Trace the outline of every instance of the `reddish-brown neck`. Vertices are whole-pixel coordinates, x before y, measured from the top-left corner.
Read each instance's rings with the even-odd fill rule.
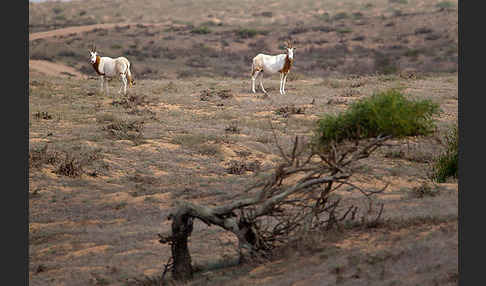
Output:
[[[285,60],[284,66],[283,67],[280,71],[280,72],[285,74],[288,73],[292,65],[293,61],[289,57],[287,53]]]
[[[92,64],[94,69],[95,69],[96,72],[100,75],[104,75],[104,73],[101,73],[99,70],[100,58],[101,57],[97,55],[96,58],[96,59],[95,63]]]

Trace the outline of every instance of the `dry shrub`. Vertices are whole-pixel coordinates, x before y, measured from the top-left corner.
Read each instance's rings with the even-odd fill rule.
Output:
[[[78,177],[84,174],[92,176],[97,176],[101,169],[109,168],[107,164],[99,160],[102,158],[101,149],[96,149],[94,150],[68,151],[64,152],[64,159],[60,161],[56,168],[55,173],[66,176],[73,177]]]
[[[225,132],[229,133],[238,134],[241,132],[241,129],[238,127],[237,122],[231,122],[231,124],[227,127],[225,128]]]
[[[358,80],[354,80],[350,85],[351,88],[358,88],[363,86],[367,83],[363,80],[356,79]]]
[[[126,132],[130,131],[141,132],[143,128],[143,123],[145,122],[136,121],[132,121],[116,120],[116,121],[104,127],[105,130],[114,131],[118,131],[126,133]]]
[[[226,99],[234,97],[233,96],[231,89],[225,89],[217,91],[216,95],[222,99]]]
[[[214,88],[208,88],[210,89],[205,89],[200,92],[200,100],[203,101],[208,101],[215,96],[217,96],[221,99],[228,99],[234,97],[234,96],[231,89],[224,89],[218,90]]]
[[[336,105],[347,104],[347,100],[342,98],[332,98],[328,100],[327,104],[332,105]]]
[[[90,170],[85,168],[93,166],[95,162],[101,158],[100,150],[91,150],[78,152],[68,151],[52,151],[48,150],[48,146],[47,144],[40,148],[30,150],[29,155],[29,168],[39,168],[46,164],[47,164],[55,167],[54,173],[70,177],[78,177],[85,173],[86,173],[95,177],[98,171],[96,169]],[[106,168],[106,165],[102,166]],[[62,152],[64,154],[63,158]]]
[[[284,106],[277,109],[275,112],[277,115],[281,115],[286,118],[287,117],[292,114],[304,114],[305,112],[305,107],[297,107],[293,104],[285,106]]]
[[[133,141],[136,145],[143,144],[143,126],[144,122],[136,120],[131,121],[123,120],[114,120],[114,122],[107,125],[102,128],[103,130],[108,131],[113,138],[117,140],[129,140]]]
[[[214,156],[222,154],[221,153],[220,145],[210,144],[206,143],[208,144],[202,144],[198,146],[198,147],[194,149],[195,151],[202,155],[210,156]]]
[[[34,116],[37,119],[41,119],[48,120],[52,119],[52,115],[45,111],[39,112],[41,111],[39,111],[35,113]]]
[[[71,157],[70,155],[66,153],[65,159],[59,165],[55,172],[57,174],[58,174],[70,177],[77,177],[84,173],[82,164],[79,160],[79,159]]]
[[[458,178],[458,157],[459,141],[458,126],[456,125],[450,129],[445,137],[447,149],[436,158],[434,160],[432,167],[432,174],[430,175],[431,179],[437,182],[441,183],[445,182],[448,177]]]
[[[173,93],[178,92],[178,88],[176,84],[175,83],[171,81],[172,82],[170,82],[166,85],[164,86],[163,90],[166,92]]]
[[[431,197],[437,196],[439,193],[438,189],[436,185],[430,186],[432,185],[427,182],[425,182],[420,185],[421,186],[415,187],[412,190],[412,192],[413,196],[418,198]]]
[[[48,146],[47,144],[43,146],[43,147],[31,149],[29,152],[29,167],[32,168],[39,168],[43,166],[45,164],[49,164],[53,165],[59,161],[59,153],[54,151],[48,151]]]
[[[203,101],[209,101],[210,97],[212,97],[212,94],[209,89],[206,89],[200,92],[200,100]]]
[[[128,97],[124,97],[118,100],[114,100],[111,104],[115,106],[121,106],[128,109],[129,108],[134,108],[137,106],[141,105],[145,105],[149,103],[146,96],[144,95],[129,95]]]
[[[249,162],[245,161],[243,161],[231,160],[227,165],[226,172],[229,174],[241,175],[248,171],[251,172],[258,172],[261,168],[261,162],[257,160]]]
[[[235,151],[236,154],[240,157],[245,158],[251,155],[251,152],[246,150],[243,150],[239,151]]]
[[[140,106],[145,106],[150,103],[147,99],[147,96],[143,95],[129,95],[131,96],[121,98],[120,100],[114,100],[111,105],[117,106],[121,106],[130,110],[126,113],[133,115],[146,115],[150,116],[151,119],[155,118],[155,112],[154,112],[148,108],[140,108]]]
[[[352,88],[348,88],[344,90],[341,96],[346,97],[352,97],[360,94],[361,93],[357,90]]]

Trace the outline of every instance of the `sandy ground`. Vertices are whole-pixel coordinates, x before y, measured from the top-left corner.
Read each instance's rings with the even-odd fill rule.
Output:
[[[43,60],[29,60],[29,68],[45,74],[53,76],[70,77],[75,77],[82,78],[87,76],[79,72],[75,69],[65,65],[57,63],[47,61]]]
[[[135,278],[154,277],[160,274],[169,256],[170,248],[158,242],[157,233],[168,233],[171,224],[164,217],[178,199],[205,204],[233,199],[254,176],[250,172],[245,175],[228,174],[225,169],[233,159],[249,163],[259,160],[263,166],[271,166],[274,154],[264,139],[271,132],[262,125],[272,112],[286,102],[302,106],[315,98],[319,105],[307,105],[306,114],[291,115],[288,121],[273,115],[275,126],[285,126],[291,135],[306,122],[303,117],[313,117],[332,107],[328,100],[338,98],[344,88],[325,87],[318,79],[289,82],[289,94],[285,97],[277,95],[278,80],[267,80],[274,93],[266,99],[250,94],[242,80],[232,80],[219,87],[234,89],[234,99],[200,101],[199,91],[216,83],[213,79],[139,81],[130,94],[140,97],[147,96],[146,101],[137,107],[139,115],[130,115],[134,111],[113,104],[116,99],[95,93],[97,86],[79,79],[52,78],[38,73],[32,76],[30,104],[32,112],[29,142],[33,150],[48,144],[51,152],[84,152],[82,158],[95,158],[94,165],[85,165],[83,176],[72,178],[55,173],[55,166],[46,164],[41,168],[32,168],[29,180],[29,264],[29,274],[32,285],[126,285]],[[386,224],[381,228],[359,230],[343,233],[339,239],[317,238],[313,249],[288,249],[290,254],[262,265],[248,265],[198,273],[191,285],[334,285],[336,281],[344,285],[453,285],[458,272],[457,231],[458,190],[456,182],[439,185],[440,195],[419,198],[413,196],[413,188],[420,186],[420,174],[426,165],[405,159],[378,156],[366,162],[363,172],[373,172],[392,184],[388,190],[377,198],[377,203],[385,203],[384,218],[407,221],[405,225]],[[236,256],[236,238],[215,227],[209,227],[198,221],[191,237],[191,255],[196,265],[225,265],[223,261]],[[457,82],[450,76],[408,80],[396,79],[415,94],[442,102],[443,120],[450,121],[457,117]],[[129,140],[114,140],[103,127],[117,118],[129,118],[145,120],[142,144],[134,144]],[[365,79],[356,98],[365,96],[389,83],[370,76]],[[434,151],[432,144],[416,140],[411,140],[409,156],[426,156]],[[197,142],[211,135],[211,145],[220,145],[220,159],[200,154],[208,145]],[[227,137],[224,130],[232,118],[239,118],[241,133]],[[340,194],[364,210],[368,206],[344,189]],[[42,119],[42,111],[51,115],[51,119]],[[366,187],[378,188],[372,180]],[[394,146],[406,152],[407,146]],[[406,276],[409,280],[396,283]],[[166,87],[178,88],[175,92]],[[353,80],[346,80],[347,87]],[[362,181],[363,173],[356,181]]]

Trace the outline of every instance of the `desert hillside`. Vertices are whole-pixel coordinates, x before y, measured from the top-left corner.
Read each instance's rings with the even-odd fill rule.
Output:
[[[114,57],[124,55],[133,61],[134,72],[139,78],[156,79],[168,79],[198,76],[220,76],[238,78],[248,78],[252,57],[261,52],[271,54],[282,53],[285,40],[292,39],[297,49],[294,76],[308,76],[317,77],[353,74],[394,73],[405,70],[415,70],[421,72],[457,72],[458,31],[456,3],[444,1],[394,0],[350,1],[298,1],[178,1],[176,5],[170,1],[121,1],[75,1],[64,3],[52,2],[29,5],[30,59],[62,62],[86,74],[93,74],[86,62],[88,49],[94,42],[103,55]]]

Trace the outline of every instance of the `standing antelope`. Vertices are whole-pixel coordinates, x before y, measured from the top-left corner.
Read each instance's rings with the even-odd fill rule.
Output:
[[[293,63],[294,57],[294,48],[289,41],[287,41],[286,54],[273,55],[259,54],[253,58],[251,78],[252,78],[252,92],[255,93],[255,80],[261,72],[260,81],[260,85],[262,90],[266,95],[266,92],[263,86],[263,73],[266,72],[272,74],[279,72],[280,74],[280,94],[285,94],[285,85],[287,77]]]
[[[103,92],[103,87],[105,78],[113,78],[119,75],[122,82],[122,85],[118,93],[121,93],[122,87],[124,91],[124,95],[126,96],[127,80],[130,88],[135,84],[130,71],[130,63],[127,58],[123,57],[119,57],[114,59],[109,57],[100,57],[96,50],[96,46],[92,46],[94,47],[89,51],[90,55],[90,62],[97,73],[100,77],[101,81],[101,92]],[[109,93],[109,89],[108,82],[106,82],[106,95],[110,94]]]

